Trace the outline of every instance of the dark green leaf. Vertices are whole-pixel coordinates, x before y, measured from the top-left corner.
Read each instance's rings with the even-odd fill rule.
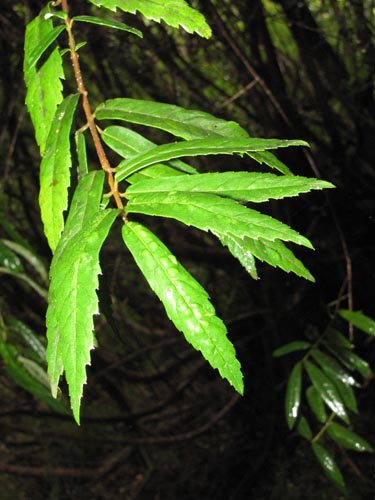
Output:
[[[301,416],[298,420],[297,424],[296,429],[299,435],[310,441],[312,439],[313,435],[309,424],[307,420],[304,416]]]
[[[349,423],[349,419],[343,402],[338,392],[336,387],[330,379],[315,365],[306,360],[305,359],[304,366],[313,385],[318,392],[321,398],[324,400],[328,407],[347,423]]]
[[[361,312],[357,311],[344,310],[340,310],[339,313],[344,319],[352,323],[356,327],[364,332],[369,335],[375,336],[375,321]]]
[[[338,423],[331,422],[327,429],[327,434],[335,441],[339,444],[346,448],[359,452],[372,452],[373,450],[369,443],[361,437]]]
[[[315,442],[312,442],[312,449],[319,462],[323,468],[328,478],[342,490],[345,490],[345,485],[343,477],[336,463],[331,454],[326,451],[321,445]]]
[[[79,180],[88,173],[87,155],[86,148],[86,144],[85,137],[83,133],[78,131],[75,134],[76,147],[78,163],[78,178]]]
[[[123,239],[152,289],[162,302],[169,317],[179,331],[183,333],[186,339],[195,349],[199,350],[212,367],[218,369],[221,376],[226,379],[241,395],[243,392],[243,379],[239,363],[236,357],[234,347],[227,337],[227,332],[224,323],[218,318],[206,292],[196,280],[187,272],[159,239],[145,227],[135,222],[129,222],[123,228]]]
[[[129,32],[141,38],[143,38],[142,32],[132,27],[120,22],[99,17],[89,16],[81,15],[83,16],[75,16],[73,19],[74,22],[78,21],[79,22],[84,22],[103,26],[124,31]]]
[[[12,251],[4,242],[3,240],[0,240],[0,268],[3,267],[15,273],[19,272],[23,272],[24,268],[17,254]]]
[[[350,350],[354,348],[354,345],[340,332],[334,329],[330,328],[327,333],[325,339],[323,339],[324,344],[329,344],[333,349],[337,346]]]
[[[7,323],[12,331],[21,336],[23,339],[31,348],[41,361],[45,361],[46,357],[46,353],[44,345],[42,344],[37,335],[29,326],[18,319],[12,316],[7,319]]]
[[[285,401],[285,410],[286,418],[289,429],[293,428],[298,417],[300,405],[301,397],[302,373],[302,363],[298,361],[293,368],[289,377],[287,387]]]
[[[2,240],[3,244],[15,253],[24,258],[34,269],[38,273],[44,284],[46,284],[49,282],[48,273],[45,265],[36,254],[33,250],[30,249],[29,245],[25,246],[17,242],[9,240]]]
[[[294,341],[280,347],[275,350],[274,349],[273,356],[276,357],[280,357],[285,355],[296,351],[309,349],[312,345],[308,342],[304,341]]]
[[[326,344],[328,348],[332,353],[342,364],[348,368],[353,371],[357,371],[364,377],[371,376],[372,372],[371,368],[367,362],[362,358],[357,355],[353,352],[343,347],[339,346],[332,347],[330,344]]]
[[[323,423],[327,421],[327,416],[323,400],[317,390],[314,386],[310,386],[306,391],[306,395],[307,401],[311,409],[319,422]]]

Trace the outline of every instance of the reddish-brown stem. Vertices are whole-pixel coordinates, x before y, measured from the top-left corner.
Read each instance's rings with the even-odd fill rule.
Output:
[[[61,3],[63,11],[68,15],[65,17],[66,30],[68,34],[71,59],[73,69],[77,85],[77,89],[82,97],[82,105],[86,118],[88,127],[90,131],[98,157],[102,169],[106,172],[107,180],[110,190],[110,194],[113,195],[116,205],[122,212],[123,219],[126,220],[126,216],[123,204],[118,190],[118,186],[113,175],[113,170],[110,165],[103,147],[102,142],[98,133],[88,97],[88,93],[83,82],[82,74],[80,69],[79,58],[76,48],[75,40],[72,31],[73,20],[69,17],[69,8],[67,0],[62,0]]]

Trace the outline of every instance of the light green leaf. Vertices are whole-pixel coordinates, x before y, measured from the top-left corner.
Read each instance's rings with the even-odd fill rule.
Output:
[[[293,428],[298,417],[300,405],[301,397],[302,373],[302,362],[296,363],[291,372],[288,381],[285,400],[285,410],[286,418],[289,429]]]
[[[243,392],[243,383],[240,365],[236,357],[234,347],[228,339],[225,325],[216,315],[214,308],[209,300],[207,293],[195,279],[182,266],[159,239],[145,227],[135,222],[129,222],[123,228],[123,239],[152,289],[162,302],[170,319],[184,335],[186,339],[195,349],[199,350],[212,367],[218,369],[221,376],[226,379],[241,395]]]
[[[316,417],[319,422],[325,423],[327,419],[327,416],[323,400],[317,390],[314,386],[310,386],[306,391],[306,398],[309,405],[312,411]]]
[[[345,423],[349,423],[349,419],[343,402],[335,386],[331,380],[315,365],[306,360],[304,362],[304,366],[313,385],[329,408],[339,416]]]
[[[355,433],[354,433],[347,428],[337,423],[331,422],[327,429],[327,434],[335,441],[339,444],[346,448],[359,452],[372,452],[373,450],[370,444],[364,439]]]
[[[27,60],[25,60],[25,72],[27,73],[34,67],[51,44],[55,41],[65,28],[65,26],[57,26],[51,30],[46,33],[40,41],[38,45],[32,51]]]
[[[311,242],[284,224],[271,217],[245,207],[232,200],[219,197],[215,195],[198,193],[157,193],[133,195],[126,192],[129,201],[126,207],[127,212],[161,216],[172,218],[205,231],[209,230],[218,235],[230,235],[242,239],[246,236],[250,238],[260,238],[272,241],[278,239],[289,241],[312,248]]]
[[[345,490],[345,485],[343,477],[335,461],[329,452],[319,444],[315,442],[312,442],[312,449],[319,462],[323,468],[325,473],[330,480],[335,484],[342,490]]]
[[[364,332],[369,335],[375,336],[375,321],[361,312],[360,311],[340,310],[339,313],[344,319],[352,323],[356,327]]]
[[[310,441],[312,439],[313,435],[309,424],[307,420],[304,416],[301,416],[298,420],[297,424],[296,429],[299,435]]]
[[[4,240],[0,240],[0,267],[3,267],[15,273],[19,272],[23,272],[24,270],[22,263],[17,254],[13,252],[11,248],[10,248],[5,244]]]
[[[245,238],[243,239],[233,237],[233,235],[229,234],[219,234],[218,237],[223,245],[228,247],[229,250],[235,258],[237,258],[241,264],[250,275],[254,279],[258,279],[258,277],[254,255],[249,249],[245,243]]]
[[[63,212],[66,210],[68,202],[68,188],[70,184],[70,173],[71,163],[70,142],[69,137],[74,113],[80,96],[76,94],[65,98],[56,111],[55,115],[47,141],[45,154],[42,160],[40,170],[40,188],[39,201],[44,229],[51,250],[54,251],[60,238],[64,223]]]
[[[155,192],[166,193],[174,191],[179,192],[192,192],[209,193],[241,201],[256,202],[256,203],[293,196],[315,189],[321,189],[332,185],[316,179],[294,176],[281,176],[267,173],[245,172],[227,172],[220,173],[209,173],[159,178],[138,182],[129,188],[130,192],[137,194]],[[121,166],[123,162],[119,166],[115,177],[119,180],[124,178]],[[226,141],[214,139],[206,142],[212,144],[219,141],[223,147]],[[199,141],[188,141],[187,144]],[[136,162],[136,157],[132,161]]]
[[[61,56],[57,47],[38,70],[32,63],[32,58],[35,47],[39,46],[42,39],[54,30],[53,25],[50,19],[45,19],[45,14],[51,11],[48,5],[36,18],[27,25],[25,37],[24,54],[24,76],[27,89],[26,98],[26,104],[35,130],[36,140],[39,146],[41,155],[43,155],[46,145],[47,139],[55,112],[58,105],[63,100],[61,79],[64,78]]]
[[[296,351],[309,349],[312,345],[308,342],[304,341],[295,341],[288,343],[274,350],[273,355],[275,357],[280,357],[285,355]]]
[[[84,22],[103,26],[124,31],[129,32],[143,39],[143,35],[141,31],[125,24],[117,21],[99,17],[89,16],[81,15],[83,16],[75,16],[73,19],[74,22],[78,21],[79,22]]]
[[[47,350],[48,372],[51,383],[52,393],[55,397],[60,376],[65,369],[73,411],[76,421],[79,422],[79,414],[80,402],[86,377],[85,367],[90,361],[90,350],[94,347],[93,328],[93,315],[98,312],[98,299],[96,293],[98,285],[98,275],[101,271],[99,264],[99,252],[113,222],[118,214],[118,210],[99,210],[104,178],[102,171],[95,171],[84,176],[79,183],[73,197],[71,208],[63,234],[56,249],[51,266],[51,283],[49,293],[49,306],[47,312],[47,333],[48,343]]]
[[[129,158],[146,151],[155,148],[156,144],[150,141],[134,131],[121,126],[108,126],[103,132],[101,136],[104,142],[123,158]],[[196,169],[189,165],[179,160],[169,161],[169,165],[155,164],[147,168],[142,170],[139,174],[135,174],[127,179],[128,182],[133,183],[138,180],[163,176],[181,175],[183,172],[188,173],[196,173]]]
[[[173,159],[188,156],[227,154],[253,152],[284,147],[306,145],[304,141],[268,139],[239,139],[208,138],[176,142],[168,144],[164,144],[142,153],[120,163],[116,172],[116,178],[118,182],[132,174],[148,166]],[[198,174],[200,177],[189,181],[192,185],[197,185],[196,191],[208,192],[220,190],[224,193],[224,180],[221,181],[220,175],[231,178],[227,181],[235,184],[233,191],[239,191],[240,200],[250,188],[250,183],[254,181],[254,176],[245,180],[246,176],[240,173],[231,172],[227,172],[222,174]],[[304,192],[309,191],[306,178],[304,181]],[[178,184],[178,180],[174,178],[170,182],[174,182],[182,188],[182,184]],[[291,179],[291,176],[285,176],[285,179]],[[313,180],[316,185],[319,181]],[[332,186],[328,183],[324,183],[328,186]],[[259,201],[263,201],[261,196]],[[233,194],[234,199],[237,196]]]
[[[91,3],[99,7],[103,6],[108,9],[114,11],[118,8],[124,11],[134,14],[138,11],[146,18],[159,22],[163,21],[170,26],[177,28],[180,26],[189,33],[196,33],[205,38],[211,37],[211,30],[205,20],[204,16],[194,9],[190,7],[185,0],[154,0],[150,1],[138,0],[90,0]]]

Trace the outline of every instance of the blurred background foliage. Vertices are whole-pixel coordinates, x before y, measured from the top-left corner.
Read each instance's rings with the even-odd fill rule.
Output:
[[[80,429],[65,411],[64,395],[54,406],[43,387],[43,350],[45,330],[45,272],[51,257],[43,235],[38,208],[38,152],[24,102],[25,92],[22,73],[24,27],[45,5],[41,0],[3,0],[0,9],[0,233],[1,242],[0,339],[11,346],[0,365],[0,498],[181,499],[309,499],[342,498],[325,477],[306,444],[285,426],[283,404],[287,377],[296,358],[272,359],[273,349],[294,339],[310,339],[332,324],[347,328],[335,315],[337,308],[351,306],[374,318],[374,244],[375,186],[374,153],[375,124],[374,73],[375,61],[374,0],[191,0],[191,4],[204,13],[214,33],[209,41],[134,16],[113,13],[115,17],[144,31],[143,41],[98,26],[80,25],[77,41],[88,40],[79,55],[93,105],[113,96],[156,100],[207,111],[224,118],[236,120],[255,137],[299,138],[310,142],[311,150],[283,150],[279,157],[297,174],[321,177],[334,183],[337,189],[270,204],[266,209],[310,238],[317,251],[296,251],[316,278],[316,285],[267,267],[260,268],[260,281],[252,281],[228,253],[205,235],[162,220],[154,222],[157,233],[208,290],[235,344],[246,375],[246,395],[240,400],[175,331],[119,241],[110,239],[103,254],[102,311],[113,308],[114,325],[108,314],[97,318],[96,333],[100,347],[94,352],[85,395]],[[342,450],[335,456],[345,475],[350,498],[374,498],[375,492],[373,455],[352,456]],[[370,380],[358,392],[360,414],[354,421],[357,431],[373,445],[375,441],[374,388]],[[260,168],[249,160],[225,157],[198,161],[200,171]],[[356,350],[374,367],[374,343],[355,331]],[[90,3],[71,0],[72,15],[95,12]],[[32,394],[24,389],[27,373],[41,383]],[[67,86],[75,90],[66,54]],[[98,168],[94,153],[90,150],[91,167]],[[8,240],[19,245],[9,251]],[[163,140],[157,131],[151,140]]]

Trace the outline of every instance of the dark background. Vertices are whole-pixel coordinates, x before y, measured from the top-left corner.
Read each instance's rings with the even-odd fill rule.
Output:
[[[296,249],[296,253],[315,276],[316,284],[259,264],[259,281],[253,281],[240,266],[213,238],[169,221],[146,221],[208,291],[219,315],[225,320],[246,376],[246,396],[239,398],[183,339],[166,317],[161,305],[149,289],[114,231],[102,253],[103,278],[101,300],[110,295],[117,328],[115,332],[104,316],[97,318],[95,331],[100,346],[93,354],[83,401],[81,426],[49,409],[14,383],[0,365],[0,499],[120,499],[338,499],[343,497],[328,481],[306,442],[286,428],[283,403],[287,378],[298,354],[274,360],[272,350],[290,340],[315,338],[331,323],[347,334],[347,326],[335,317],[336,308],[350,305],[374,318],[374,244],[375,186],[374,163],[374,65],[375,59],[373,1],[252,0],[198,0],[191,3],[204,13],[214,34],[210,41],[122,13],[115,17],[144,31],[144,40],[81,23],[76,39],[89,42],[80,52],[83,75],[94,106],[105,99],[124,96],[155,100],[208,111],[220,117],[237,121],[255,137],[299,138],[309,141],[312,149],[292,148],[277,154],[296,174],[321,177],[336,184],[336,189],[272,203],[261,208],[309,237],[317,251]],[[42,230],[37,200],[39,158],[24,100],[25,94],[22,72],[24,26],[43,8],[43,1],[5,1],[0,5],[0,217],[12,223],[47,265],[51,258]],[[45,302],[27,286],[1,274],[0,309],[2,316],[15,315],[44,337]],[[348,483],[349,498],[369,499],[375,496],[373,455],[349,453],[331,447]],[[352,418],[354,429],[373,445],[375,441],[374,388],[370,381],[357,391],[360,415]],[[202,172],[255,168],[249,159],[213,157],[195,163]],[[373,342],[355,333],[356,351],[375,366]],[[89,3],[71,0],[72,14],[96,12]],[[66,93],[76,91],[66,55]],[[98,168],[94,152],[89,146],[90,167]],[[149,139],[161,140],[157,133],[148,131]]]

